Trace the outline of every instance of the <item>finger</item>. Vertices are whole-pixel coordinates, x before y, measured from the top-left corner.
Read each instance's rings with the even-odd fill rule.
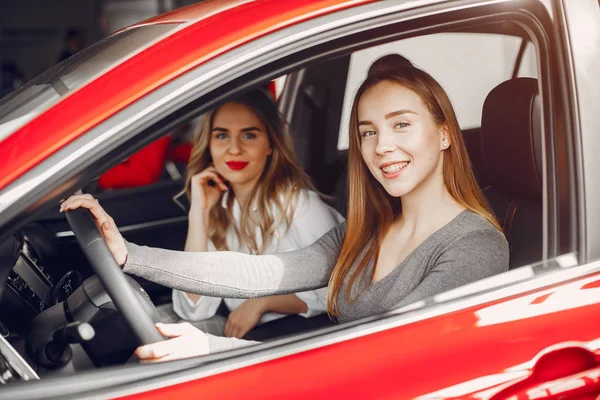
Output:
[[[175,338],[164,341],[138,347],[135,351],[136,356],[141,359],[146,360],[156,360],[172,354],[176,352],[178,346],[179,338]]]
[[[225,336],[228,337],[238,337],[239,339],[239,335],[242,330],[239,324],[234,322],[232,322],[229,324],[229,328],[227,332],[224,332]]]
[[[184,340],[187,338],[179,336],[171,339],[146,345],[140,346],[136,349],[135,354],[141,359],[158,359],[172,354],[181,353],[180,348],[185,348],[185,344]]]
[[[66,200],[61,203],[60,206],[61,211],[62,211],[70,207],[74,207],[76,204],[78,208],[82,203],[89,205],[93,205],[93,203],[99,205],[98,201],[89,195],[81,195],[77,196],[72,196]]]
[[[85,208],[89,210],[92,214],[100,227],[105,221],[110,221],[112,219],[105,211],[95,199],[83,198],[84,197],[65,201],[61,206],[61,212],[72,210],[79,208]]]
[[[246,327],[247,328],[242,328],[237,332],[235,337],[239,339],[241,339],[248,333],[250,329]]]
[[[227,337],[231,337],[232,328],[232,324],[230,320],[231,319],[228,319],[225,326],[224,332],[224,336]]]
[[[198,331],[202,332],[199,329],[188,323],[179,323],[169,324],[157,323],[156,326],[157,330],[163,335],[167,337],[177,337],[187,333],[197,333]]]
[[[141,359],[146,360],[160,360],[167,356],[173,355],[178,358],[203,354],[189,349],[190,343],[190,334],[196,334],[192,339],[196,342],[201,341],[201,337],[199,338],[197,334],[204,335],[201,331],[188,323],[170,324],[159,324],[155,325],[164,336],[175,337],[165,341],[139,346],[134,353]]]
[[[75,200],[84,199],[93,199],[93,197],[89,194],[83,194],[81,195],[72,195],[70,196],[66,199],[61,200],[60,205],[61,209],[62,208]]]
[[[221,176],[217,173],[216,172],[208,171],[205,170],[200,174],[199,179],[199,183],[203,185],[209,184],[207,183],[211,180],[212,180],[218,185],[221,190],[227,190],[227,186],[225,185],[224,181]]]
[[[197,174],[192,177],[192,183],[196,182],[202,185],[209,184],[211,186],[215,186],[210,183],[211,179],[217,185],[218,185],[220,189],[224,191],[228,189],[224,182],[226,182],[218,172],[216,168],[210,167]]]

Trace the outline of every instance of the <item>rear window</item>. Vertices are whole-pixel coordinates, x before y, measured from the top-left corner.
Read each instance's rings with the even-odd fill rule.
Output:
[[[349,68],[337,149],[342,150],[348,149],[348,128],[350,112],[355,92],[363,81],[370,66],[374,61],[385,54],[398,53],[409,59],[416,66],[426,71],[437,80],[448,94],[457,114],[461,129],[476,128],[480,126],[482,105],[487,95],[495,86],[511,77],[522,40],[520,37],[496,34],[472,33],[440,33],[426,36],[420,36],[366,49],[352,54]],[[535,49],[529,45],[520,64],[519,76],[537,77]]]
[[[177,28],[180,24],[164,24],[160,25],[150,25],[133,28],[113,35],[63,61],[29,82],[21,88],[0,101],[0,140],[57,102],[64,96],[94,79],[105,71],[124,61],[145,48],[154,41]]]

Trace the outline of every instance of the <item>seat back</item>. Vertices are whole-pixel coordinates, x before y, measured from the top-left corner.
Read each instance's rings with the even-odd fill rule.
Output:
[[[515,78],[502,83],[491,91],[484,102],[481,127],[482,153],[485,177],[489,185],[484,192],[494,212],[502,226],[510,247],[510,268],[516,268],[542,259],[543,233],[542,178],[542,148],[541,111],[537,80],[532,78]]]

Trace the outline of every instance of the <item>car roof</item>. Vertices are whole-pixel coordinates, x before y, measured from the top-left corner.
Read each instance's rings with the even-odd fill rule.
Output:
[[[108,70],[96,78],[65,96],[5,138],[0,143],[0,191],[26,172],[87,131],[153,90],[191,69],[234,48],[264,35],[309,19],[374,1],[366,0],[209,0],[204,2],[177,10],[139,23],[124,30],[146,25],[179,23],[183,25],[165,37]]]

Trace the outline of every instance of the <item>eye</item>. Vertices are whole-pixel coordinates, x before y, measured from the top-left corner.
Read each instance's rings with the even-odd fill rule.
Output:
[[[228,138],[228,134],[226,133],[219,133],[215,134],[214,138],[219,140],[226,139]]]
[[[244,139],[254,139],[258,136],[254,133],[250,132],[246,133],[243,133],[245,134],[241,137]]]
[[[401,123],[396,123],[394,127],[396,129],[400,129],[408,127],[411,124],[404,122],[399,122]]]
[[[361,132],[360,131],[360,136],[363,137],[369,137],[374,135],[377,133],[373,130],[369,130]]]

